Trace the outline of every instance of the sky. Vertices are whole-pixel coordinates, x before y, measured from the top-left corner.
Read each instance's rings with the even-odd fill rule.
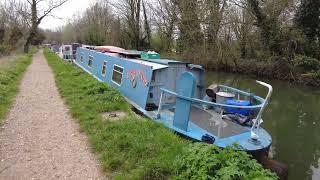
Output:
[[[62,6],[52,11],[52,16],[47,16],[49,17],[44,18],[40,25],[40,28],[54,30],[64,25],[70,20],[72,19],[74,15],[81,15],[85,10],[96,2],[96,0],[70,0],[67,2]]]

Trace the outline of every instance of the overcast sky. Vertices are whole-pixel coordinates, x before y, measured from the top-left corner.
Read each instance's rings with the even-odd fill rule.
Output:
[[[54,10],[52,13],[53,16],[55,16],[55,17],[49,16],[44,19],[43,20],[40,25],[41,28],[46,29],[55,29],[64,25],[76,14],[80,14],[80,15],[89,7],[97,1],[95,0],[69,0],[69,1],[59,8]],[[55,18],[58,17],[60,18]]]

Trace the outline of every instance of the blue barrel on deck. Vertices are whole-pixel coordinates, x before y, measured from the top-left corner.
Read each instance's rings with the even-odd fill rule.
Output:
[[[230,99],[231,100],[227,100],[226,103],[227,105],[240,106],[251,106],[251,102],[246,100],[242,100]],[[224,110],[228,113],[232,113],[239,114],[246,116],[248,116],[252,114],[252,110],[242,109],[227,108]]]

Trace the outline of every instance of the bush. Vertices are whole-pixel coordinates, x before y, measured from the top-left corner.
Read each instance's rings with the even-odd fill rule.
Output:
[[[315,72],[310,72],[302,75],[303,77],[307,77],[315,80],[320,80],[320,70]]]
[[[0,44],[0,56],[3,55],[9,55],[11,50],[12,50],[12,47],[9,45],[4,44]]]
[[[294,60],[295,67],[300,68],[302,68],[305,72],[316,71],[320,70],[320,61],[314,58],[309,57],[301,55],[297,55]]]
[[[248,154],[244,152],[235,151],[232,147],[223,150],[215,146],[205,144],[201,143],[196,143],[189,146],[186,153],[182,157],[180,163],[180,167],[178,171],[178,176],[174,179],[192,179],[196,180],[201,179],[215,179],[220,180],[241,179],[245,180],[250,179],[277,179],[277,176],[269,171],[264,169],[256,160],[252,160]]]

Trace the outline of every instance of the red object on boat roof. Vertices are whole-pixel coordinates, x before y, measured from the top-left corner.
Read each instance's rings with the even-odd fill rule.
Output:
[[[97,51],[111,53],[119,53],[123,51],[125,51],[125,49],[119,47],[113,46],[96,46],[95,48]]]

